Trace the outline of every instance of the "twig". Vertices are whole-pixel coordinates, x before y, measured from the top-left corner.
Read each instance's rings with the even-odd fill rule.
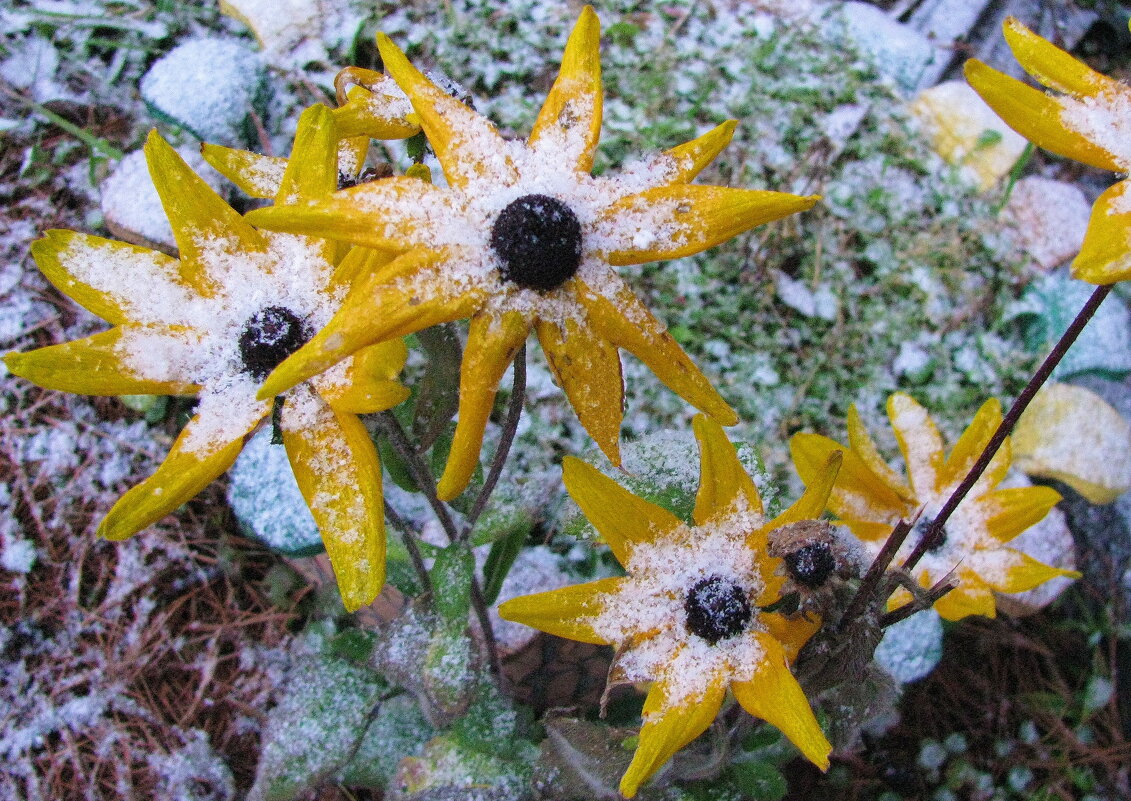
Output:
[[[471,585],[471,601],[481,628],[491,670],[496,676],[501,675],[501,663],[496,640],[484,596],[477,577],[473,575]]]
[[[450,542],[456,542],[459,538],[459,532],[446,505],[438,498],[435,479],[428,467],[424,463],[418,451],[412,446],[399,422],[391,412],[387,411],[380,414],[379,418],[385,432],[394,448],[405,463],[414,480],[426,499],[443,528]]]
[[[386,518],[401,532],[401,538],[409,554],[422,586],[422,593],[431,596],[432,592],[431,580],[415,538],[405,520],[391,507],[386,504],[385,509]]]
[[[837,625],[839,631],[845,631],[848,624],[861,614],[893,559],[912,529],[915,521],[907,522],[901,519],[896,525],[864,576],[859,587]]]
[[[923,598],[914,600],[880,617],[879,624],[881,628],[885,628],[901,621],[920,611],[931,608],[936,602],[958,586],[952,573],[948,573],[934,585],[923,593]]]
[[[904,570],[912,570],[940,536],[945,523],[981,476],[1037,392],[1046,381],[1111,290],[1112,285],[1101,285],[1095,290],[1012,405],[979,457],[962,482],[949,497],[935,518],[928,526],[903,565]]]
[[[526,347],[525,342],[519,350],[513,363],[513,386],[503,430],[487,476],[467,517],[463,537],[469,539],[475,524],[485,508],[502,472],[515,437],[525,398],[526,382]]]

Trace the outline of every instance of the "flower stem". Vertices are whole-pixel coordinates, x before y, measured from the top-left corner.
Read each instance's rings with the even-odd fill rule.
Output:
[[[425,566],[418,544],[407,523],[395,510],[386,504],[385,509],[386,518],[401,532],[401,538],[408,552],[414,568],[421,583],[423,593],[431,595],[432,587],[430,576]]]
[[[864,576],[859,587],[837,624],[837,630],[843,632],[847,630],[847,626],[861,614],[871,599],[888,567],[912,529],[915,521],[907,522],[901,519],[896,525]]]
[[[513,386],[506,417],[498,445],[486,479],[467,516],[463,536],[468,539],[478,519],[484,510],[504,467],[517,430],[525,398],[526,382],[526,345],[522,344],[513,363]]]
[[[456,542],[459,538],[459,532],[446,505],[438,498],[435,479],[419,452],[412,445],[403,429],[393,413],[387,411],[380,414],[381,424],[393,447],[404,462],[417,486],[424,495],[437,519],[441,524],[450,542]]]
[[[1093,293],[1014,402],[979,457],[961,484],[955,489],[915,546],[902,567],[906,570],[911,571],[940,536],[945,523],[981,476],[1037,392],[1046,381],[1111,290],[1112,285],[1100,285]]]

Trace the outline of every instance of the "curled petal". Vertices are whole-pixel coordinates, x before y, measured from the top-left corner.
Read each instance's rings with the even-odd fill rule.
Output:
[[[727,437],[718,423],[704,415],[696,415],[693,419],[693,429],[698,442],[700,457],[700,480],[693,515],[696,524],[702,526],[714,519],[733,511],[736,499],[742,497],[750,510],[759,514],[763,513],[763,506],[755,484],[739,461],[736,448]]]
[[[1056,99],[976,60],[966,61],[964,69],[967,80],[987,104],[1012,128],[1035,144],[1052,152],[1099,168],[1118,172],[1122,170],[1115,155],[1066,127],[1062,121],[1063,104]]]
[[[478,463],[483,437],[500,381],[525,341],[530,330],[530,322],[518,312],[506,312],[499,319],[489,314],[479,314],[472,318],[461,367],[458,420],[445,470],[437,486],[437,493],[442,500],[451,500],[463,492],[470,480]]]
[[[219,249],[229,252],[266,251],[267,245],[264,236],[250,225],[189,167],[175,150],[155,131],[151,131],[144,147],[150,174],[170,223],[180,255],[179,268],[182,281],[204,295],[212,296],[217,278],[208,275],[203,265],[210,261],[206,249]]]
[[[243,150],[226,147],[205,142],[201,147],[201,154],[205,161],[236,185],[249,196],[261,199],[274,199],[278,193],[287,164],[287,159],[262,155]]]
[[[643,710],[644,724],[640,732],[639,744],[628,769],[622,778],[619,789],[625,798],[633,798],[640,786],[671,758],[678,751],[705,731],[714,720],[721,706],[726,690],[726,681],[719,676],[701,696],[686,699],[678,706],[671,705],[668,699],[670,692],[666,680],[654,683],[645,701]]]
[[[1085,237],[1078,255],[1072,264],[1072,276],[1090,283],[1103,285],[1131,279],[1131,196],[1128,191],[1131,182],[1125,180],[1117,183],[1103,192],[1095,202]]]
[[[676,165],[676,171],[667,183],[671,184],[687,183],[692,180],[707,166],[712,162],[731,141],[737,125],[737,120],[728,120],[705,134],[684,144],[665,151],[664,155],[673,160]]]
[[[864,464],[870,472],[904,501],[910,504],[914,503],[914,495],[903,479],[881,456],[856,407],[851,405],[846,418],[849,448]]]
[[[506,143],[491,122],[437,86],[411,64],[400,49],[385,34],[377,33],[377,44],[386,69],[408,96],[420,119],[420,123],[450,184],[462,189],[471,181],[481,177],[510,186],[518,179],[518,172],[507,152]]]
[[[318,526],[336,577],[344,606],[349,613],[372,602],[382,590],[385,573],[385,535],[380,464],[376,450],[364,425],[355,415],[335,410],[306,385],[287,397],[283,406],[281,424],[285,447],[300,489]]]
[[[1003,27],[1004,36],[1016,59],[1025,70],[1047,87],[1078,97],[1092,96],[1109,91],[1126,91],[1122,84],[1090,68],[1082,62],[1038,35],[1014,18],[1005,19]]]
[[[555,322],[539,321],[536,325],[537,334],[556,381],[561,387],[585,429],[615,466],[620,464],[619,439],[624,403],[624,386],[619,353],[615,345],[593,333],[589,326],[569,320],[565,324],[565,331]]]
[[[177,261],[162,253],[126,243],[67,230],[53,229],[31,244],[31,253],[41,272],[60,291],[93,313],[115,325],[130,321],[139,322],[135,310],[144,307],[148,300],[147,289],[149,278],[166,277],[176,273]],[[92,275],[87,265],[95,262],[111,268]],[[135,279],[123,281],[109,279],[114,274],[128,274]]]
[[[832,746],[824,735],[800,686],[789,670],[782,645],[769,635],[756,635],[765,653],[755,675],[749,682],[733,682],[732,689],[736,699],[746,711],[778,728],[801,752],[807,759],[823,771],[828,769]]]
[[[806,482],[806,488],[801,497],[764,527],[764,531],[769,531],[798,521],[818,519],[826,509],[829,498],[844,460],[844,452],[837,450],[829,454],[820,472],[816,474],[815,480]]]
[[[906,505],[901,496],[873,473],[858,455],[830,438],[810,433],[797,433],[790,439],[789,446],[794,466],[806,486],[822,482],[829,459],[834,452],[843,452],[842,460],[835,484],[829,495],[828,508],[840,518],[868,520],[881,519],[895,520],[905,513]]]
[[[200,390],[200,386],[189,381],[158,380],[141,375],[123,352],[120,342],[132,330],[124,325],[86,338],[23,353],[11,352],[3,358],[9,371],[46,388],[81,394],[116,396],[142,394],[167,395],[194,394]]]
[[[413,177],[395,176],[345,189],[324,197],[252,210],[244,217],[247,221],[261,228],[344,241],[379,250],[402,251],[417,247],[434,247],[441,241],[435,230],[438,223],[459,213],[451,204],[451,193]]]
[[[575,457],[567,456],[563,461],[563,482],[570,495],[609,547],[614,556],[622,566],[627,564],[633,544],[652,541],[679,528],[683,523],[672,513],[633,494],[595,468]]]
[[[346,368],[346,377],[344,382],[330,382],[324,378],[325,374],[314,377],[313,382],[319,392],[336,410],[356,414],[368,414],[392,408],[407,399],[411,393],[409,389],[395,380],[407,359],[407,347],[401,337],[363,348],[354,354]]]
[[[678,184],[656,187],[624,198],[603,211],[605,237],[616,244],[604,255],[611,264],[620,266],[693,255],[757,226],[810,208],[818,201],[818,196],[799,196],[778,192],[686,184]]]
[[[589,620],[599,614],[604,605],[603,597],[614,594],[625,579],[614,577],[516,598],[506,601],[497,608],[501,618],[523,624],[550,634],[572,640],[601,645],[610,644],[597,634]]]
[[[248,428],[229,440],[209,443],[207,448],[186,447],[190,441],[195,440],[194,429],[200,425],[200,417],[194,417],[177,439],[167,457],[152,476],[131,489],[116,502],[99,526],[98,533],[109,540],[124,540],[159,520],[196,495],[231,466],[242,449],[244,436],[258,424],[259,419],[253,419]]]
[[[694,364],[674,339],[620,278],[610,274],[610,281],[615,281],[614,300],[595,292],[578,282],[578,299],[586,309],[591,324],[596,333],[620,348],[627,350],[643,362],[666,386],[697,408],[714,418],[723,425],[734,425],[737,421],[737,415]]]
[[[383,140],[403,139],[414,135],[420,131],[419,119],[413,112],[410,104],[393,79],[378,72],[361,68],[352,67],[341,70],[335,81],[340,107],[332,111],[341,136],[373,138]]]
[[[579,172],[590,173],[599,137],[602,117],[602,93],[599,51],[600,23],[591,6],[585,6],[567,42],[559,74],[540,111],[528,140],[528,147],[537,152],[543,144],[550,144],[555,159]]]
[[[1037,486],[1000,489],[981,495],[977,500],[978,508],[987,515],[986,526],[990,534],[1001,542],[1008,542],[1045,518],[1049,512],[1063,497],[1051,487]]]

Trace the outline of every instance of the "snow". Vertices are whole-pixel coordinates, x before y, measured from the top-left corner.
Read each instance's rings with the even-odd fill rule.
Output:
[[[941,617],[932,608],[913,615],[887,628],[881,641],[875,652],[875,661],[900,683],[911,683],[929,674],[941,659],[943,643],[943,629]]]
[[[248,132],[248,115],[261,105],[264,77],[263,67],[259,57],[235,41],[202,37],[182,43],[152,66],[141,82],[140,94],[157,115],[165,117],[184,128],[200,139],[228,146],[237,146],[250,143]]]
[[[1090,206],[1077,185],[1033,175],[1023,178],[1014,186],[1004,213],[1005,217],[1015,227],[1018,244],[1043,270],[1051,270],[1074,256],[1080,249],[1090,216]]]

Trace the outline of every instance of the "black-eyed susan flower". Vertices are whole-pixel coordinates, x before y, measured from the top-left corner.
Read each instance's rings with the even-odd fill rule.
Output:
[[[619,431],[623,413],[623,387],[619,348],[633,353],[679,396],[726,425],[736,421],[734,412],[613,268],[696,253],[760,224],[812,207],[817,198],[689,183],[728,143],[736,123],[729,121],[701,137],[609,178],[590,175],[601,123],[602,98],[597,15],[586,6],[567,43],[560,72],[526,142],[505,140],[491,123],[426,78],[385,35],[377,36],[385,67],[408,96],[445,174],[447,187],[401,176],[373,182],[306,203],[255,210],[247,218],[267,228],[330,236],[360,245],[402,254],[383,271],[357,286],[331,323],[269,377],[262,392],[269,396],[319,372],[364,345],[447,321],[471,317],[460,383],[458,422],[447,466],[438,486],[441,497],[451,499],[465,488],[474,470],[499,380],[534,327],[553,372],[584,427],[614,464],[619,464]]]
[[[769,532],[822,514],[840,460],[834,457],[825,467],[824,482],[814,482],[794,505],[772,520],[767,520],[757,490],[718,423],[699,414],[693,424],[700,451],[700,480],[693,515],[694,525],[685,524],[671,513],[632,494],[586,463],[568,456],[562,467],[566,488],[626,570],[627,575],[513,599],[499,606],[501,616],[568,639],[616,646],[618,653],[610,678],[617,681],[653,683],[645,701],[638,749],[619,787],[630,798],[643,782],[712,723],[729,688],[746,711],[775,725],[816,765],[826,770],[831,749],[788,665],[818,624],[762,611],[778,600],[785,580],[782,560],[767,555]]]
[[[1062,94],[1054,96],[1028,86],[976,60],[968,61],[964,69],[969,83],[1008,125],[1036,144],[1055,153],[1095,167],[1125,174],[1131,171],[1131,87],[1095,71],[1022,25],[1012,17],[1004,22],[1004,35],[1020,65],[1042,84]],[[1131,184],[1123,179],[1098,196],[1081,250],[1072,266],[1073,276],[1092,283],[1107,284],[1131,278]]]
[[[311,237],[261,232],[252,227],[201,180],[155,131],[144,146],[151,174],[173,230],[181,258],[73,231],[51,230],[31,247],[39,268],[59,290],[112,324],[110,330],[79,340],[4,357],[10,371],[47,388],[90,394],[198,394],[196,412],[155,474],[123,495],[100,524],[99,533],[112,540],[126,539],[189,500],[234,462],[246,437],[270,412],[273,404],[255,398],[262,379],[333,316],[364,253],[336,259],[336,243]],[[384,585],[385,546],[380,468],[374,446],[357,414],[387,409],[409,394],[395,379],[407,357],[404,343],[396,339],[357,352],[351,359],[281,395],[279,424],[296,478],[323,536],[347,608],[352,610],[373,600]],[[303,114],[291,158],[280,181],[280,197],[310,197],[336,188],[338,139],[329,110],[317,105]]]
[[[973,465],[1002,421],[999,401],[992,399],[984,404],[947,456],[941,436],[926,410],[910,396],[898,392],[889,398],[886,409],[906,467],[906,480],[883,459],[854,406],[848,414],[848,448],[824,436],[800,432],[791,439],[790,448],[797,471],[808,485],[823,482],[822,465],[833,451],[843,451],[844,461],[828,500],[828,508],[876,555],[898,520],[919,520],[896,560],[906,556]],[[1006,544],[1045,517],[1061,496],[1052,488],[1036,486],[998,488],[1011,464],[1011,452],[1008,440],[999,449],[987,469],[944,526],[942,539],[928,550],[914,570],[914,579],[927,588],[955,570],[959,585],[933,605],[942,618],[954,620],[973,614],[995,617],[995,592],[1012,593],[1027,591],[1056,576],[1079,577],[1077,572],[1050,567]],[[893,608],[910,598],[903,589],[889,601]]]

